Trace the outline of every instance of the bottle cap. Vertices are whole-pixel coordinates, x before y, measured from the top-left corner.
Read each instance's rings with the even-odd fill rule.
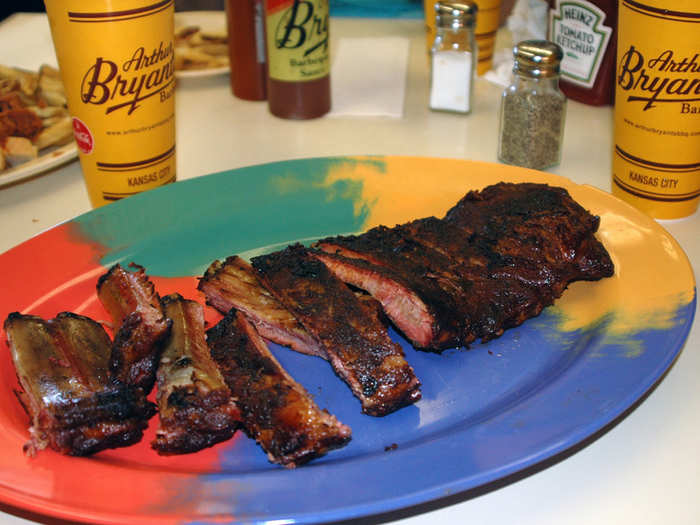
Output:
[[[513,72],[523,74],[527,76],[539,78],[550,77],[559,75],[560,67],[560,63],[563,57],[563,52],[560,46],[552,42],[544,40],[528,40],[518,43],[513,49],[514,60]]]
[[[436,22],[436,27],[447,28],[457,28],[469,25],[474,25],[478,9],[477,4],[472,0],[464,0],[460,2],[444,1],[439,1],[435,3]]]

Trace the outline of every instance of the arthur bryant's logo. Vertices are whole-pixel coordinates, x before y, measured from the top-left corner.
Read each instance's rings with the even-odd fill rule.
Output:
[[[145,99],[156,96],[162,101],[172,97],[174,86],[174,61],[173,44],[161,42],[159,46],[149,53],[142,47],[136,48],[131,57],[120,65],[116,62],[103,57],[98,57],[93,65],[86,71],[81,84],[81,97],[83,104],[106,105],[105,114],[125,108],[128,114],[133,113]]]
[[[322,9],[316,7],[320,0],[294,0],[293,4],[280,21],[275,32],[275,42],[278,49],[296,49],[303,48],[303,56],[307,57],[316,51],[327,51],[328,45],[328,12],[321,13]]]
[[[700,113],[700,54],[696,53],[692,56],[680,57],[675,56],[673,50],[665,50],[658,55],[647,59],[642,52],[631,45],[630,48],[622,54],[617,73],[617,84],[623,91],[630,92],[627,101],[638,101],[644,103],[643,111],[656,107],[662,103],[674,103],[681,104],[681,113]]]

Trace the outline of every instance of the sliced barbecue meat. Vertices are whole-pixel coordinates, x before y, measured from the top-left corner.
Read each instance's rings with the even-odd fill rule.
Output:
[[[280,251],[251,259],[253,266],[258,272],[262,282],[297,319],[304,327],[323,347],[326,355],[334,370],[349,386],[362,405],[363,412],[375,416],[381,416],[420,399],[420,383],[405,358],[401,347],[390,339],[386,327],[377,320],[375,313],[362,303],[353,292],[322,263],[302,246],[297,244]]]
[[[241,312],[231,309],[221,321],[207,331],[207,340],[212,357],[217,364],[241,411],[243,429],[250,437],[256,440],[267,454],[270,461],[289,467],[294,467],[325,454],[330,450],[344,446],[351,438],[351,430],[326,411],[319,409],[307,391],[284,370],[269,350],[265,342],[252,325]]]
[[[111,317],[116,330],[110,362],[110,370],[116,380],[140,388],[146,393],[150,392],[154,384],[162,343],[169,334],[171,322],[164,316],[158,295],[153,284],[142,267],[134,265],[135,271],[128,271],[116,264],[97,280],[97,296]]]
[[[208,304],[224,314],[234,307],[244,313],[262,336],[273,342],[289,347],[299,352],[325,358],[325,351],[286,308],[261,284],[253,268],[244,260],[237,256],[230,256],[223,262],[215,261],[209,266],[198,284],[198,289],[204,293]]]
[[[111,342],[102,325],[86,317],[65,312],[48,321],[32,315],[24,315],[16,312],[10,314],[4,324],[15,369],[22,390],[15,393],[31,420],[30,439],[24,450],[31,455],[47,446],[62,454],[84,456],[104,449],[127,446],[140,440],[148,420],[155,412],[155,406],[146,400],[141,390],[112,382],[109,367]]]
[[[312,355],[326,359],[325,351],[286,308],[265,288],[259,280],[256,272],[249,263],[235,255],[229,257],[222,262],[217,260],[211,263],[199,281],[198,289],[204,293],[207,303],[225,315],[232,307],[243,312],[261,335],[271,341],[305,354]],[[381,304],[369,295],[359,291],[355,293],[361,302],[371,310],[380,322],[387,323]]]
[[[212,359],[206,341],[203,307],[197,302],[185,299],[177,293],[162,298],[163,307],[166,317],[172,321],[171,333],[161,356],[157,374],[158,393],[157,398],[160,424],[151,447],[163,455],[194,452],[230,438],[236,430],[240,414],[216,364]]]

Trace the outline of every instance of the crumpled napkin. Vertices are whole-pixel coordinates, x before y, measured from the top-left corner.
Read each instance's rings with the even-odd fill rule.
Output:
[[[544,0],[517,0],[506,22],[507,27],[511,32],[514,45],[524,40],[537,39],[546,39],[548,18],[548,3]],[[484,78],[498,85],[507,86],[511,83],[513,62],[512,48],[494,53],[492,69],[484,74]]]
[[[403,114],[409,49],[409,39],[401,37],[364,37],[360,38],[340,38],[331,68],[331,93],[332,107],[328,117],[350,116],[377,116],[401,118]]]

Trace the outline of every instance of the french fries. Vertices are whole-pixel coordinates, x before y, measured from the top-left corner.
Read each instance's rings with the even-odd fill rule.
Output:
[[[0,65],[0,173],[4,170],[37,158],[44,149],[63,145],[73,141],[72,122],[67,109],[67,101],[59,70],[51,66],[44,65],[36,72]]]
[[[203,30],[198,26],[183,26],[175,30],[175,71],[210,69],[228,66],[229,62],[228,53],[227,34]]]

